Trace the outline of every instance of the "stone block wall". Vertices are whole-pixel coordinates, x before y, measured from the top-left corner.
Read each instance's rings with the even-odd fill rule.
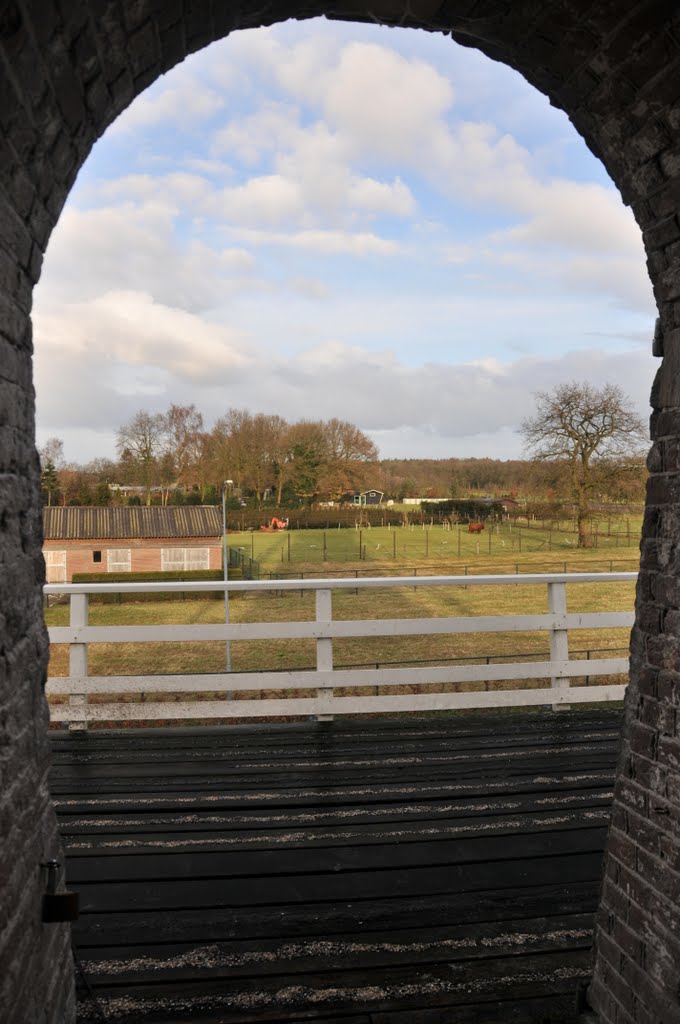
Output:
[[[77,172],[96,139],[137,94],[186,55],[235,29],[321,14],[351,20],[373,20],[452,33],[454,38],[516,68],[568,115],[592,151],[601,158],[642,228],[660,316],[659,343],[664,361],[653,393],[653,444],[624,739],[599,912],[591,1001],[604,1024],[680,1022],[680,735],[680,13],[677,2],[654,0],[345,0],[266,0],[230,5],[218,0],[0,0],[0,568],[0,830],[3,870],[0,874],[0,1018],[14,1024],[59,1024],[73,1020],[72,976],[67,928],[40,923],[41,861],[59,851],[46,782],[47,760],[43,690],[47,647],[41,619],[40,585],[43,579],[31,375],[30,299],[47,242]]]

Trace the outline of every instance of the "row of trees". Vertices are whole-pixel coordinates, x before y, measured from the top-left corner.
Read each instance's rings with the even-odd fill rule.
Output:
[[[173,492],[193,495],[198,502],[217,501],[224,481],[233,481],[233,493],[252,495],[260,508],[266,494],[273,494],[278,505],[285,501],[339,500],[343,495],[368,486],[379,453],[373,442],[353,424],[335,418],[327,421],[301,420],[292,424],[277,415],[252,414],[246,410],[231,409],[207,432],[202,415],[194,406],[172,405],[165,414],[154,414],[142,410],[118,429],[116,443],[118,460],[97,460],[86,467],[67,466],[63,459],[63,443],[52,437],[41,451],[42,481],[45,500],[49,505],[58,501],[87,503],[86,494],[99,493],[98,504],[113,484],[140,487],[146,504],[151,504],[155,492],[165,504]]]
[[[528,465],[526,459],[504,460],[489,458],[450,458],[437,459],[426,458],[392,459],[380,460],[376,485],[399,501],[406,497],[451,498],[464,497],[469,494],[506,495],[513,493],[526,493],[528,478]]]
[[[118,462],[101,460],[84,468],[64,465],[62,441],[52,438],[41,451],[44,496],[47,503],[104,504],[111,498],[111,484],[137,485],[148,505],[156,493],[163,503],[178,497],[203,503],[219,500],[224,481],[233,483],[232,494],[251,497],[260,509],[267,496],[277,506],[338,500],[370,485],[398,500],[404,497],[461,497],[481,494],[528,497],[546,501],[578,520],[579,546],[587,546],[597,504],[604,502],[638,502],[643,499],[645,480],[644,455],[647,444],[645,426],[620,388],[607,384],[599,388],[575,381],[536,395],[536,414],[524,420],[520,429],[530,461],[479,459],[417,460],[389,460],[379,463],[376,446],[359,428],[342,420],[288,422],[279,416],[231,409],[208,432],[196,407],[172,405],[164,415],[140,411],[117,431]]]
[[[409,497],[462,499],[482,495],[493,497],[536,498],[546,501],[557,500],[568,495],[568,464],[537,459],[497,460],[489,458],[449,459],[426,459],[380,460],[374,481],[379,488],[399,501]],[[643,502],[647,475],[643,455],[633,453],[616,464],[599,465],[593,481],[603,501],[638,504]]]

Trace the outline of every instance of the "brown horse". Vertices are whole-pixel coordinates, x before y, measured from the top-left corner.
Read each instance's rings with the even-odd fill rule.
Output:
[[[474,534],[481,533],[484,529],[484,524],[481,522],[468,522],[468,532]]]

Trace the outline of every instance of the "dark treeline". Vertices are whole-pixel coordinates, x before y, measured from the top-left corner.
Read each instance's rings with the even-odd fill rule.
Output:
[[[378,485],[397,500],[407,497],[437,498],[508,497],[540,505],[546,502],[555,505],[568,491],[569,465],[567,461],[521,460],[500,460],[488,458],[451,458],[447,459],[397,459],[381,460],[378,464]],[[643,503],[647,474],[644,457],[633,455],[616,459],[601,460],[592,468],[596,494],[603,502]]]
[[[379,483],[382,489],[396,497],[452,498],[475,494],[494,496],[517,494],[525,494],[530,484],[531,465],[524,460],[500,460],[488,458],[466,458],[422,459],[382,459],[379,464]]]

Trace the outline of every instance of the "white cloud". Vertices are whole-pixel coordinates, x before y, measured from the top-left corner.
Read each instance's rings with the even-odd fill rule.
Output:
[[[288,283],[288,287],[297,293],[307,298],[320,301],[325,301],[331,296],[331,289],[324,281],[317,279],[305,277],[297,277],[292,279]]]
[[[303,128],[299,109],[283,101],[226,128],[220,140],[242,149],[249,146],[254,159],[275,151],[278,171],[301,184],[306,200],[328,214],[339,207],[339,197],[351,179],[348,203],[359,211],[370,198],[372,211],[412,217],[417,207],[412,192],[398,177],[390,184],[350,172],[356,159],[390,161],[426,177],[446,195],[517,216],[519,222],[496,239],[506,245],[565,247],[589,252],[630,253],[635,260],[643,260],[640,233],[630,211],[624,208],[616,191],[598,184],[560,179],[544,181],[532,167],[543,162],[490,121],[447,120],[455,111],[454,94],[450,81],[421,59],[407,59],[385,45],[355,42],[330,50],[328,39],[317,38],[286,47],[270,36],[253,45],[261,61],[291,95],[313,106],[325,119]],[[323,71],[314,57],[317,42],[324,55]]]
[[[349,204],[353,207],[366,210],[372,213],[390,214],[396,216],[405,217],[413,215],[416,210],[416,202],[410,189],[397,177],[393,183],[380,182],[370,178],[353,178],[349,190]]]
[[[305,202],[293,211],[300,222],[317,223],[325,219],[343,223],[358,215],[385,214],[402,217],[410,216],[415,212],[416,202],[410,189],[398,176],[388,182],[359,174],[352,168],[352,148],[349,140],[320,120],[302,127],[300,111],[289,106],[267,104],[256,114],[232,121],[217,135],[216,144],[219,150],[237,156],[249,167],[260,165],[267,157],[273,165],[278,180],[286,183]],[[252,177],[242,188],[249,190],[258,179]],[[258,212],[258,219],[266,220],[267,206]],[[246,213],[252,217],[252,206],[246,205]],[[234,208],[227,206],[227,213]]]
[[[219,195],[214,197],[211,204],[216,215],[229,222],[236,223],[279,225],[289,222],[297,222],[305,211],[305,201],[300,184],[277,174],[273,174],[250,179],[243,185],[223,190]]]
[[[637,313],[643,313],[649,316],[651,326],[657,314],[650,281],[643,261],[630,258],[610,256],[605,259],[596,256],[578,255],[567,261],[564,266],[562,276],[566,287],[573,292],[588,292],[594,295],[612,296],[622,308]]]
[[[143,368],[162,382],[173,376],[200,386],[247,363],[243,350],[247,339],[243,334],[223,326],[212,324],[188,312],[155,302],[149,294],[133,291],[111,291],[87,302],[64,305],[57,311],[38,314],[35,318],[35,334],[48,359],[66,360],[80,367],[85,363],[98,363],[101,368]]]
[[[244,117],[232,119],[215,134],[211,142],[211,149],[218,153],[227,153],[247,166],[253,166],[260,162],[266,155],[289,149],[296,145],[301,136],[300,113],[297,107],[289,103],[265,101],[255,113]]]
[[[652,318],[656,316],[652,289],[644,261],[634,253],[606,254],[556,246],[550,248],[549,256],[543,249],[524,246],[517,248],[504,248],[508,243],[505,233],[497,233],[476,251],[479,261],[488,268],[491,275],[497,277],[497,269],[512,272],[515,290],[538,294],[542,291],[550,295],[561,292],[564,304],[580,295],[584,305],[590,305],[599,297],[604,304]],[[452,262],[464,264],[466,249],[458,253],[454,250],[452,259],[444,249],[445,254]]]
[[[195,311],[208,308],[220,302],[235,280],[242,283],[252,272],[255,263],[252,254],[241,247],[214,249],[194,237],[182,243],[175,235],[176,208],[152,199],[141,203],[127,202],[85,211],[70,206],[65,210],[50,242],[44,266],[44,283],[37,295],[38,308],[64,302],[87,301],[106,291],[144,288],[158,300]]]
[[[99,173],[88,184],[87,167],[50,243],[35,313],[39,416],[49,433],[88,432],[95,444],[143,405],[158,408],[191,399],[211,418],[233,403],[290,417],[338,415],[374,432],[385,454],[463,454],[511,453],[514,426],[526,412],[530,392],[571,378],[618,382],[644,410],[654,364],[626,346],[654,316],[638,228],[613,189],[598,181],[570,180],[567,167],[551,178],[546,169],[566,148],[562,114],[558,136],[532,144],[526,129],[540,109],[546,131],[553,113],[541,97],[522,102],[520,86],[511,93],[514,120],[506,124],[501,87],[467,88],[480,79],[481,56],[463,55],[450,42],[451,77],[418,55],[404,55],[401,35],[356,28],[365,38],[355,42],[326,24],[320,29],[302,27],[303,39],[289,42],[292,27],[240,34],[187,61],[135,103],[113,128],[114,158],[106,165],[106,138],[97,149]],[[125,145],[131,154],[125,174],[114,175]],[[455,81],[456,56],[466,65]],[[91,208],[77,209],[78,195]]]
[[[187,392],[210,421],[232,404],[275,411],[290,419],[340,416],[384,437],[404,431],[419,431],[424,444],[419,454],[428,455],[427,439],[460,439],[515,430],[531,405],[531,392],[551,389],[557,382],[585,378],[619,384],[643,413],[654,365],[650,357],[641,351],[619,351],[615,357],[595,348],[554,358],[526,357],[504,362],[483,355],[467,361],[440,360],[408,367],[391,348],[376,351],[330,339],[291,357],[266,349],[244,333],[153,302],[147,294],[118,292],[35,319],[39,401],[43,419],[53,433],[79,422],[95,430],[118,425],[139,406],[164,409],[172,402],[187,401]],[[84,400],[68,403],[82,388]]]
[[[529,219],[524,223],[500,234],[499,238],[507,242],[520,242],[525,244],[575,249],[613,254],[627,253],[642,258],[643,250],[640,230],[630,210],[623,206],[617,192],[598,185],[557,180],[548,184],[532,181],[527,183],[525,191],[514,195],[516,210],[528,215]]]
[[[210,118],[224,106],[224,98],[214,90],[200,83],[191,77],[174,76],[174,84],[158,84],[137,98],[134,103],[123,112],[109,130],[112,135],[119,135],[148,128],[154,125],[171,122],[186,126]]]
[[[214,192],[214,186],[202,175],[177,171],[163,175],[139,174],[126,175],[104,183],[98,188],[98,198],[128,201],[148,201],[153,199],[159,204],[170,208],[174,214],[180,213],[180,209],[203,208]]]
[[[414,155],[429,151],[432,129],[443,124],[441,119],[453,102],[453,91],[450,82],[430,65],[418,59],[408,60],[392,50],[376,44],[354,43],[343,47],[337,66],[326,79],[323,109],[328,122],[351,141],[355,152],[370,152],[388,160],[412,162]]]
[[[326,230],[309,230],[292,233],[265,231],[247,228],[231,230],[231,236],[252,245],[271,245],[292,247],[329,255],[346,254],[359,256],[380,255],[394,255],[402,251],[403,247],[397,242],[382,238],[370,232],[350,232]]]

